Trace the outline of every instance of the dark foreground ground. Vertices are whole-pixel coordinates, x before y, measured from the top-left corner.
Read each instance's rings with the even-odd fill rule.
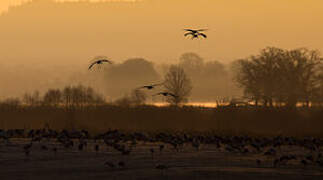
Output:
[[[135,180],[136,179],[172,179],[176,180],[181,179],[189,180],[210,179],[228,180],[233,179],[275,180],[279,179],[290,180],[323,180],[323,168],[319,166],[310,164],[304,165],[298,160],[291,160],[286,163],[281,163],[278,167],[273,167],[274,157],[265,156],[261,153],[231,153],[222,148],[217,148],[212,145],[201,145],[199,152],[186,143],[178,152],[167,144],[160,154],[159,144],[145,143],[138,143],[132,150],[131,155],[123,155],[119,152],[104,145],[104,143],[99,143],[99,151],[95,152],[95,145],[93,141],[89,141],[85,148],[81,152],[76,145],[72,148],[67,149],[59,145],[55,141],[45,142],[34,142],[29,155],[26,155],[23,147],[31,141],[24,139],[12,139],[9,144],[0,141],[0,180],[13,180],[17,179],[26,180],[62,180],[115,179]],[[303,156],[308,152],[302,148],[290,146],[286,147],[281,146],[279,152],[280,155],[293,153],[297,156]],[[169,167],[167,169],[161,170],[156,168],[157,164]],[[114,164],[114,169],[106,164],[106,162]],[[124,162],[125,166],[119,167],[118,162]],[[53,150],[54,146],[58,148],[56,154]],[[262,162],[257,164],[257,159]],[[151,148],[155,150],[151,154]],[[44,144],[46,148],[42,147]]]

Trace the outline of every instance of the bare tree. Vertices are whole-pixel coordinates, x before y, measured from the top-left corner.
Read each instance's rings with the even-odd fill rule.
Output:
[[[279,66],[279,62],[285,61],[286,59],[285,51],[281,49],[272,47],[269,47],[262,50],[259,55],[255,56],[251,56],[250,58],[239,61],[240,65],[240,71],[237,78],[239,83],[244,89],[245,95],[256,102],[257,105],[258,100],[262,100],[264,105],[266,106],[268,105],[273,106],[274,98],[278,95],[281,88],[282,82],[282,75],[281,70]]]
[[[40,105],[41,101],[41,97],[39,91],[35,91],[31,94],[29,93],[25,93],[23,97],[23,101],[26,105],[35,106]]]
[[[58,89],[49,89],[45,94],[43,98],[43,103],[46,105],[54,106],[58,106],[62,101],[62,92]]]
[[[14,109],[17,109],[21,104],[21,102],[19,98],[8,98],[0,102],[0,107],[6,107]]]
[[[186,74],[183,68],[177,65],[172,65],[169,70],[167,74],[165,75],[164,88],[165,88],[167,92],[171,93],[175,96],[168,96],[166,101],[174,105],[179,105],[180,103],[187,102],[192,89],[192,86],[191,81],[187,75]]]
[[[250,58],[237,61],[238,65],[238,72],[236,75],[236,79],[238,83],[244,90],[245,96],[251,98],[257,104],[258,100],[261,100],[264,106],[273,106],[273,103],[284,104],[293,107],[299,102],[305,102],[308,107],[310,99],[313,99],[314,92],[317,81],[316,80],[316,70],[321,60],[318,51],[311,51],[304,48],[292,50],[290,51],[272,47],[269,47],[262,50],[259,55],[250,57]]]
[[[291,106],[295,106],[297,102],[302,102],[309,106],[309,102],[313,99],[315,88],[318,82],[317,77],[318,68],[320,67],[322,60],[320,56],[320,52],[316,50],[309,50],[305,48],[301,48],[286,52],[288,60],[280,63],[280,67],[282,68],[282,72],[284,79],[284,85],[282,91],[286,97],[286,101],[287,105]]]
[[[67,107],[71,105],[72,105],[72,87],[68,86],[63,89],[63,94],[62,96],[64,105]]]
[[[63,91],[62,92],[62,100],[66,107],[67,106],[78,106],[93,105],[104,104],[105,102],[105,98],[93,90],[94,89],[90,87],[86,87],[82,85],[77,85],[79,86],[71,86],[65,87]]]
[[[315,82],[316,82],[313,89],[311,103],[312,101],[312,106],[323,106],[323,65],[321,64],[318,68],[316,73]],[[321,60],[323,61],[323,57]]]

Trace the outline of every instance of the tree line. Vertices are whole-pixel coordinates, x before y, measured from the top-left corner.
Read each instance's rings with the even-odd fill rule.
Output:
[[[40,95],[39,91],[35,91],[32,93],[25,93],[22,98],[9,98],[1,102],[2,105],[19,106],[19,105],[34,106],[67,106],[65,107],[74,106],[79,106],[98,105],[103,104],[106,102],[104,97],[96,92],[92,87],[87,87],[83,85],[79,85],[75,86],[67,86],[62,89],[49,89],[43,94],[45,95]]]
[[[323,77],[322,58],[319,51],[315,50],[311,50],[304,48],[289,50],[273,47],[267,47],[260,51],[259,55],[253,55],[247,58],[238,60],[233,63],[233,67],[236,73],[235,80],[239,86],[243,89],[244,97],[254,102],[256,106],[260,104],[264,106],[286,106],[295,107],[297,103],[301,103],[306,106],[318,104],[322,104],[323,100]]]
[[[215,90],[211,87],[221,87],[226,90],[224,82],[233,79],[236,84],[243,92],[243,97],[256,105],[269,106],[285,106],[294,107],[301,102],[305,106],[323,105],[323,73],[322,58],[319,51],[303,48],[288,50],[275,47],[268,47],[261,50],[259,54],[248,57],[243,59],[239,59],[231,63],[231,69],[227,69],[224,65],[216,61],[205,62],[201,57],[194,53],[184,53],[177,64],[167,65],[164,73],[157,73],[153,63],[141,58],[130,59],[122,63],[111,66],[102,73],[95,73],[95,79],[98,75],[102,75],[103,84],[107,86],[108,93],[115,91],[116,95],[120,89],[131,94],[117,99],[113,102],[120,105],[140,105],[145,104],[149,92],[138,89],[138,87],[152,83],[159,82],[163,82],[163,87],[152,94],[162,91],[171,93],[174,96],[167,96],[162,100],[171,104],[176,105],[182,104],[188,101],[193,91],[194,86],[195,93],[212,92]],[[21,100],[16,98],[12,98],[2,102],[9,104],[43,105],[56,106],[60,105],[69,106],[80,106],[101,104],[106,103],[104,96],[96,92],[93,88],[81,85],[75,86],[67,86],[61,89],[48,89],[42,97],[38,91],[31,93],[26,93]],[[218,92],[213,94],[225,98],[229,97]]]
[[[78,85],[76,86],[67,86],[62,89],[48,89],[42,96],[37,90],[32,93],[25,93],[22,98],[8,98],[0,102],[1,105],[8,105],[12,107],[23,105],[30,106],[52,106],[56,107],[60,106],[69,107],[76,107],[99,105],[107,104],[107,102],[103,95],[96,92],[92,87],[88,87],[83,85]],[[192,87],[190,80],[187,76],[183,68],[177,65],[174,65],[169,68],[169,72],[166,74],[162,84],[163,86],[162,92],[166,92],[171,94],[174,96],[167,96],[165,100],[173,105],[178,105],[188,101],[187,97],[188,98],[190,94]],[[124,106],[141,105],[145,104],[147,100],[147,95],[145,91],[139,88],[134,88],[131,92],[130,96],[125,96],[118,99],[113,102],[116,105]]]

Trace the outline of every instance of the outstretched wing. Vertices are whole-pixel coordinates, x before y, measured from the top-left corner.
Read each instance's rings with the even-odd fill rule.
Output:
[[[200,29],[196,31],[201,31],[199,32],[203,31],[207,31],[209,29]]]
[[[97,62],[94,62],[91,64],[90,65],[88,69],[90,70]]]
[[[136,88],[138,89],[143,89],[151,87],[152,86],[142,86],[140,87]]]
[[[199,33],[199,35],[204,36],[202,37],[207,38],[207,35],[203,33]]]
[[[156,95],[170,96],[175,97],[179,97],[175,95],[175,94],[167,92],[161,92],[154,95]]]
[[[188,29],[183,29],[186,31],[196,32],[196,30]]]
[[[157,84],[147,85],[137,88],[140,89],[147,88],[148,89],[152,89],[157,86],[163,85],[165,83],[161,83]]]
[[[112,64],[113,63],[109,60],[104,59],[100,61],[105,62]]]
[[[176,96],[176,95],[172,93],[169,93],[167,94],[175,98],[179,96]]]

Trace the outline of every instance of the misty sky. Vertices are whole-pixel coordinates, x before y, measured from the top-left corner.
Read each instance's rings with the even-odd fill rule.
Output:
[[[0,13],[9,10],[7,9],[11,6],[21,5],[22,3],[31,1],[33,0],[1,0],[0,3]],[[73,2],[74,1],[79,1],[77,0],[55,0],[59,2],[69,1]],[[98,2],[102,0],[100,0],[89,0],[92,2]],[[135,0],[123,0],[126,1],[137,1]],[[105,1],[110,1],[108,0],[107,0]]]
[[[109,51],[109,56],[115,59],[120,60],[130,57],[145,57],[153,61],[172,61],[180,56],[180,54],[190,51],[196,52],[207,59],[223,61],[233,60],[237,58],[244,57],[257,52],[266,46],[277,46],[283,48],[290,48],[307,47],[313,49],[323,50],[323,25],[322,21],[323,17],[323,1],[315,0],[207,0],[181,0],[171,1],[165,0],[150,6],[138,6],[136,10],[143,12],[138,15],[137,25],[130,31],[121,27],[129,27],[120,23],[118,28],[111,28],[112,33],[119,31],[127,33],[123,38],[119,38],[116,44],[117,39],[113,37],[109,39],[114,43],[113,47],[97,45],[96,50],[89,50],[83,55],[100,54]],[[201,41],[190,41],[184,38],[181,30],[186,27],[209,28],[209,39]],[[0,0],[0,9],[5,10],[11,4],[16,4],[20,2],[19,0]],[[114,17],[116,21],[125,22],[123,17]],[[172,1],[172,6],[164,5]],[[61,51],[61,55],[64,56],[65,51]],[[152,20],[149,16],[156,18]],[[121,48],[128,47],[127,50]],[[72,57],[68,53],[66,56]],[[148,1],[157,1],[155,0],[145,0]],[[0,44],[1,49],[4,45]]]
[[[167,63],[177,64],[180,56],[187,52],[195,52],[207,61],[215,60],[226,63],[255,54],[267,46],[275,46],[280,48],[289,49],[303,47],[323,51],[323,1],[319,0],[143,0],[138,2],[116,3],[63,3],[42,3],[49,0],[33,0],[39,2],[18,6],[21,0],[0,0],[0,48],[0,75],[1,89],[0,96],[11,96],[38,89],[46,89],[50,87],[61,87],[71,82],[82,81],[78,72],[88,76],[90,72],[86,69],[93,56],[105,55],[118,64],[130,58],[144,58],[156,64]],[[183,36],[185,28],[208,28],[208,39],[198,40],[191,40]],[[17,6],[7,11],[8,7],[13,5]],[[211,94],[212,98],[218,94]],[[27,87],[24,82],[29,82]],[[70,80],[71,74],[74,79]]]

